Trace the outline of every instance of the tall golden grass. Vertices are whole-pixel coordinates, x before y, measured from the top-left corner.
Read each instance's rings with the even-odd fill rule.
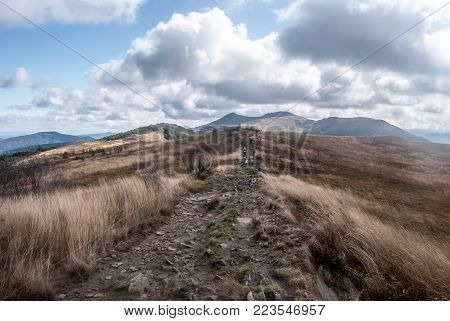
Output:
[[[56,273],[65,272],[80,273],[88,269],[98,253],[104,250],[115,241],[125,236],[130,231],[172,205],[186,190],[187,183],[191,179],[187,176],[163,177],[152,181],[137,176],[100,183],[96,186],[58,191],[50,194],[28,195],[23,197],[2,199],[0,205],[0,247],[1,251],[0,264],[0,298],[9,299],[20,299],[46,297],[50,298],[52,294],[52,281]]]
[[[277,199],[282,208],[297,222],[304,232],[311,235],[309,246],[316,264],[324,266],[335,274],[349,277],[362,292],[362,299],[401,300],[430,300],[450,298],[450,263],[448,255],[449,246],[446,240],[437,240],[428,235],[407,229],[393,222],[382,221],[369,213],[373,210],[390,210],[387,205],[365,200],[349,192],[311,184],[289,176],[279,176],[263,175],[268,194]]]

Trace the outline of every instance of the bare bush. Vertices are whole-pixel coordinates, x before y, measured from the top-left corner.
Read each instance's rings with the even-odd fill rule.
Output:
[[[184,162],[188,173],[191,173],[196,179],[204,180],[213,173],[214,170],[217,166],[217,162],[212,156],[201,154],[187,153],[184,158]]]

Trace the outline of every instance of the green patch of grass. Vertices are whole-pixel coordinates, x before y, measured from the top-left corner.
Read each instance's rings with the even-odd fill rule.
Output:
[[[236,218],[239,214],[238,210],[234,207],[235,206],[231,204],[225,206],[221,213],[217,215],[216,219],[211,222],[208,227],[209,231],[209,244],[210,248],[213,253],[213,257],[217,259],[220,257],[223,250],[219,244],[226,243],[234,235],[236,231],[235,224]]]
[[[253,263],[249,262],[248,262],[243,265],[240,268],[236,278],[237,278],[238,281],[242,283],[250,276],[254,273],[254,271],[255,267]]]
[[[282,252],[286,247],[286,244],[283,242],[279,241],[275,243],[273,247],[275,249],[273,250],[280,251]]]
[[[246,261],[251,261],[254,255],[254,250],[250,248],[247,247],[242,250],[242,258]]]
[[[292,267],[281,267],[283,268],[279,268],[274,271],[274,276],[284,281],[289,285],[293,287],[301,288],[304,287],[305,283],[304,279],[300,271],[299,270]]]
[[[289,265],[289,261],[285,258],[286,256],[283,251],[279,250],[275,250],[270,253],[269,257],[273,266],[282,267],[287,266]]]
[[[262,280],[261,285],[263,289],[266,299],[266,300],[270,301],[274,301],[281,296],[282,291],[278,284],[276,284],[273,280],[269,278],[266,278]]]
[[[266,301],[266,298],[265,291],[264,287],[260,285],[261,286],[254,287],[252,288],[252,292],[253,296],[256,301]]]

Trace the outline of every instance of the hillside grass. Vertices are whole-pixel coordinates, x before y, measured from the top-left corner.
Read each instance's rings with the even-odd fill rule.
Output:
[[[349,191],[311,184],[291,176],[280,176],[264,175],[266,190],[301,228],[304,234],[309,235],[308,245],[316,267],[323,266],[334,276],[334,286],[339,286],[338,278],[348,277],[361,292],[360,299],[384,300],[448,300],[450,296],[450,277],[449,244],[445,238],[439,238],[406,228],[394,221],[381,220],[370,213],[379,211],[392,212],[388,205],[366,200]],[[402,214],[395,210],[394,214]]]
[[[181,195],[187,192],[187,185],[194,186],[196,182],[189,176],[178,175],[173,177],[144,177],[134,176],[100,183],[98,186],[84,187],[41,194],[32,194],[15,198],[3,198],[0,203],[0,299],[27,299],[52,298],[53,293],[52,282],[59,273],[80,276],[91,269],[98,254],[112,246],[114,242],[122,239],[129,233],[164,211],[168,211]]]

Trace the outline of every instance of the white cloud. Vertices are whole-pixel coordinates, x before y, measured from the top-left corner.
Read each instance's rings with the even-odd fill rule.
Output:
[[[230,0],[226,1],[228,5],[228,8],[232,9],[237,8],[242,8],[246,7],[250,5],[261,4],[270,4],[276,1],[274,0]]]
[[[75,0],[1,0],[24,16],[37,23],[57,22],[66,23],[101,23],[112,22],[129,23],[134,21],[139,7],[145,0],[83,0],[79,1]],[[21,17],[0,3],[0,26],[4,26],[27,25],[28,23]]]
[[[174,92],[169,96],[159,96],[162,106],[179,105],[179,116],[184,114],[194,116],[200,112],[222,110],[221,106],[217,104],[219,98],[231,107],[236,105],[285,103],[299,99],[319,85],[320,73],[318,69],[305,61],[286,61],[276,44],[277,34],[270,34],[263,38],[254,41],[249,39],[245,25],[234,25],[221,9],[214,9],[208,12],[183,15],[176,14],[166,23],[161,23],[153,29],[147,32],[146,36],[135,40],[131,48],[124,57],[105,63],[102,67],[126,82],[139,87],[150,88],[163,85],[179,88],[181,95]],[[120,83],[95,68],[90,75],[92,82],[107,85],[120,86]]]
[[[14,74],[6,76],[0,82],[0,88],[25,87],[30,87],[34,84],[32,75],[25,68],[21,67],[16,70]]]
[[[48,76],[44,76],[43,78],[39,79],[35,79],[31,73],[27,69],[23,67],[19,67],[13,74],[4,76],[2,80],[0,77],[0,88],[7,89],[5,88],[27,87],[31,88],[36,89],[46,86],[52,79],[52,78]]]

